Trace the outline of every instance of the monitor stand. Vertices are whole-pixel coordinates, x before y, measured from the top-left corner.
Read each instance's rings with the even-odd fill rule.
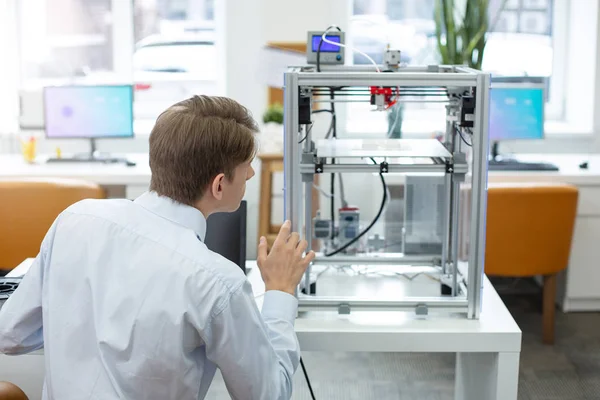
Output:
[[[109,153],[101,153],[97,151],[96,142],[96,138],[90,138],[90,153],[82,153],[76,154],[71,157],[52,157],[47,160],[48,163],[68,162],[95,163],[124,163],[128,165],[132,163],[124,158],[111,157]]]
[[[502,156],[499,152],[499,141],[493,141],[489,157],[488,170],[492,172],[495,171],[559,171],[559,168],[553,164],[541,162],[523,162],[514,158]]]

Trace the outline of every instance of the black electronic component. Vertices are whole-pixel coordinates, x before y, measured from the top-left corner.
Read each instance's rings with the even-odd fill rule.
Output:
[[[311,100],[310,96],[301,94],[299,96],[299,107],[298,112],[299,124],[305,125],[307,124],[311,124]]]
[[[331,221],[329,220],[320,219],[319,215],[314,219],[313,226],[313,237],[316,239],[328,239],[331,234]]]
[[[380,163],[380,173],[385,173],[389,172],[389,165],[386,161],[382,161],[384,162]]]
[[[475,105],[475,98],[470,95],[462,95],[462,101],[460,123],[461,127],[474,127]]]
[[[444,296],[448,296],[452,295],[452,288],[448,285],[444,283],[441,283],[441,295]]]
[[[301,293],[306,294],[315,294],[316,292],[317,283],[316,281],[310,283],[310,293],[308,293],[306,292],[306,288],[304,287],[301,288]]]

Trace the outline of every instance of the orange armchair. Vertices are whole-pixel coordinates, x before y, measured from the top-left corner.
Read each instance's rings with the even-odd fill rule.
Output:
[[[26,258],[34,257],[38,254],[41,243],[49,228],[60,213],[72,204],[87,198],[105,198],[105,191],[97,185],[85,181],[64,179],[0,179],[0,269],[9,270],[15,267]]]
[[[575,186],[556,184],[529,184],[490,184],[488,190],[485,262],[485,273],[490,276],[517,277],[543,276],[544,281],[543,292],[543,343],[550,344],[554,343],[554,327],[556,288],[556,274],[566,268],[568,264],[577,208],[578,190]]]

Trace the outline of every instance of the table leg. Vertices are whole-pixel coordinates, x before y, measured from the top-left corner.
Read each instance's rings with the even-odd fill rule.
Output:
[[[517,400],[520,352],[502,352],[500,353],[457,353],[455,385],[455,400]]]

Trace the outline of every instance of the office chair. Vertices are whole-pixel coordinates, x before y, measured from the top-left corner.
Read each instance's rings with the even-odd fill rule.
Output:
[[[95,184],[79,180],[63,179],[36,179],[0,179],[0,270],[11,270],[28,257],[34,257],[38,254],[42,240],[58,215],[69,206],[81,200],[88,198],[106,198],[104,190]]]
[[[490,184],[488,190],[485,261],[485,272],[488,276],[509,277],[526,277],[543,276],[543,343],[554,344],[555,309],[557,274],[568,266],[578,200],[578,189],[574,186],[558,184]]]

